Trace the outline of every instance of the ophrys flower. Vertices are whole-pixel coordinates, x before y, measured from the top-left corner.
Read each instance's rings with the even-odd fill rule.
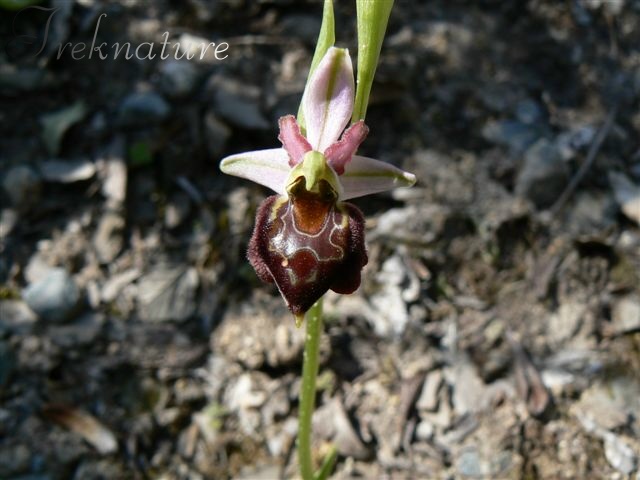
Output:
[[[352,114],[354,98],[354,82],[352,64],[347,50],[332,47],[327,52],[309,80],[302,103],[306,127],[306,137],[292,114],[279,120],[281,148],[254,151],[230,156],[222,160],[220,167],[223,172],[248,179],[271,188],[278,194],[267,198],[258,209],[255,226],[248,250],[248,258],[260,278],[266,282],[275,282],[298,324],[307,310],[330,288],[338,293],[351,293],[359,287],[361,269],[367,262],[364,234],[364,219],[358,208],[344,200],[415,183],[415,176],[384,162],[356,155],[356,151],[368,134],[368,128],[361,119],[345,130]]]

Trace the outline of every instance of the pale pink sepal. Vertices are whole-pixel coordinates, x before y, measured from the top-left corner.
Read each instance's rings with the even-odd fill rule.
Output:
[[[340,140],[328,147],[324,154],[329,164],[339,176],[344,173],[345,166],[351,159],[361,144],[365,139],[369,130],[362,119],[351,126],[345,131]]]
[[[223,173],[236,176],[247,179],[265,186],[280,194],[286,194],[285,186],[291,169],[289,162],[289,154],[282,148],[270,149],[247,152],[229,156],[223,159],[220,164],[220,168]]]
[[[344,173],[339,178],[343,190],[340,200],[345,200],[392,189],[399,187],[409,187],[415,184],[416,180],[415,176],[387,163],[361,156],[353,156],[350,162],[346,164]]]
[[[303,160],[304,154],[312,150],[311,146],[305,137],[301,133],[300,128],[294,116],[292,115],[287,115],[280,118],[279,123],[280,132],[278,138],[289,155],[289,164],[292,168]]]
[[[306,136],[314,151],[323,152],[337,140],[351,118],[354,99],[354,84],[352,63],[347,50],[331,47],[327,52],[312,75],[304,95],[303,102],[304,117],[306,122]]]

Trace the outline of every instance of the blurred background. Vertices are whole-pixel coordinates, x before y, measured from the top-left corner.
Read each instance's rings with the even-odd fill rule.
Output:
[[[297,110],[320,25],[322,5],[318,2],[228,0],[146,1],[50,0],[20,11],[21,1],[1,0],[0,13],[0,479],[273,479],[296,477],[295,438],[303,337],[274,287],[261,284],[244,257],[256,208],[269,192],[258,185],[220,174],[217,162],[227,154],[277,146],[277,119]],[[640,2],[636,0],[397,1],[392,13],[366,120],[372,131],[359,153],[390,162],[416,174],[417,186],[354,201],[366,213],[369,259],[360,289],[352,296],[327,295],[315,438],[319,457],[334,442],[340,452],[334,478],[640,478]],[[356,56],[354,1],[336,2],[337,42]],[[176,60],[175,51],[194,56]]]

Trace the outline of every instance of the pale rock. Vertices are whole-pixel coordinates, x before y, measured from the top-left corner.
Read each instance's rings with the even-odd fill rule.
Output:
[[[63,268],[54,268],[49,270],[43,278],[29,285],[23,292],[23,297],[28,306],[42,319],[55,322],[60,322],[68,319],[75,310],[80,300],[81,296],[80,290],[70,275]]]
[[[610,465],[624,474],[628,475],[632,473],[636,468],[638,460],[638,455],[630,445],[621,438],[608,431],[604,436],[604,446],[605,456]]]
[[[424,410],[433,411],[437,410],[439,400],[438,395],[440,389],[443,383],[443,376],[441,370],[434,370],[427,375],[420,396],[417,401],[416,406],[419,410]]]
[[[65,184],[89,180],[96,174],[96,166],[90,159],[80,159],[69,161],[58,159],[52,159],[43,162],[40,166],[40,170],[44,179],[50,182],[56,182]]]
[[[199,278],[196,268],[185,269],[180,267],[161,266],[140,278],[138,282],[138,314],[142,320],[151,322],[184,321],[191,317],[196,312],[196,296],[199,283]]]
[[[2,180],[2,186],[9,198],[15,208],[19,210],[25,210],[33,206],[39,202],[42,188],[42,181],[40,175],[30,167],[26,165],[20,165],[10,169],[4,176]]]
[[[120,253],[124,245],[124,241],[123,234],[125,226],[125,220],[122,215],[112,212],[106,212],[101,218],[96,229],[93,239],[93,243],[99,260],[102,264],[107,264],[113,261]]]
[[[549,324],[549,334],[554,343],[560,344],[572,338],[579,330],[586,312],[588,308],[583,303],[575,302],[567,302],[561,304],[557,312],[550,317]]]
[[[4,300],[0,300],[0,316],[2,320],[0,323],[0,336],[3,331],[8,331],[14,333],[25,334],[31,332],[37,321],[37,316],[27,305],[23,300],[17,300],[8,299]]]
[[[619,334],[640,330],[640,296],[635,294],[629,294],[616,302],[613,307],[612,312],[612,328],[614,333]]]
[[[609,181],[612,187],[616,200],[625,216],[626,216],[640,226],[640,186],[635,184],[627,177],[623,174],[618,172],[609,172]]]

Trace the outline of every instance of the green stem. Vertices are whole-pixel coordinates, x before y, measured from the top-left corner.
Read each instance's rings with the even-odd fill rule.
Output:
[[[303,361],[302,383],[300,395],[298,441],[298,456],[302,480],[314,480],[314,473],[311,444],[312,418],[315,405],[316,387],[316,379],[318,371],[319,357],[319,347],[322,330],[322,298],[311,307],[306,316],[306,334]]]
[[[329,452],[326,456],[321,467],[315,475],[314,480],[323,480],[327,479],[333,470],[336,462],[337,456],[337,448],[333,445],[332,445]]]
[[[370,93],[390,13],[393,6],[393,0],[356,0],[357,16],[358,44],[357,84],[354,107],[351,121],[354,123],[365,118]]]

